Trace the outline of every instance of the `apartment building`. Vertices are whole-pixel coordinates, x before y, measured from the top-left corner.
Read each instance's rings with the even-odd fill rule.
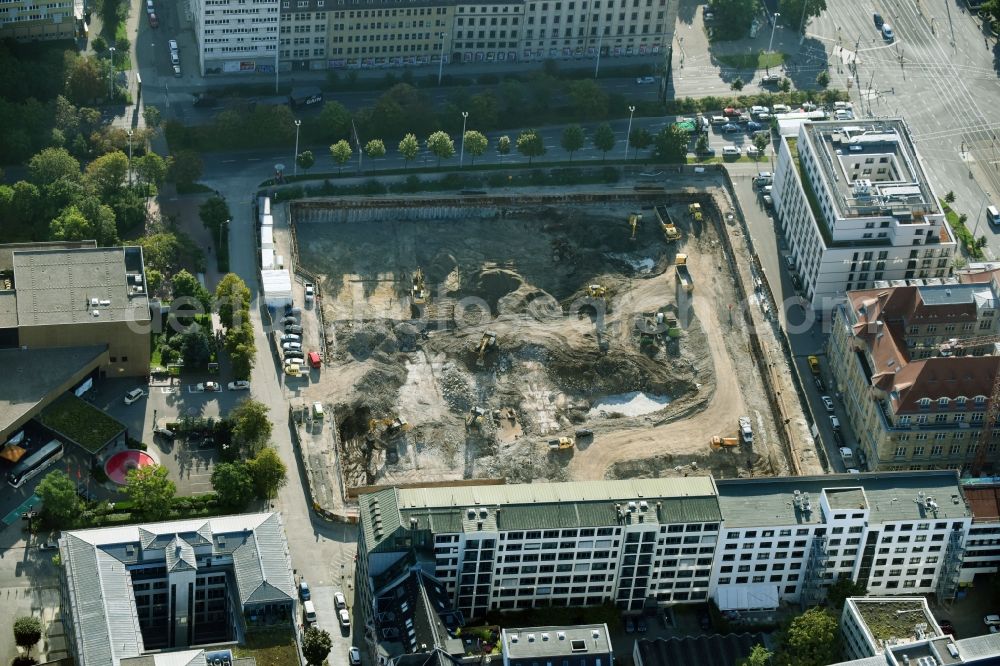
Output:
[[[304,69],[395,67],[438,63],[443,52],[446,65],[450,60],[449,49],[458,34],[465,34],[467,18],[457,22],[460,32],[448,34],[455,23],[456,5],[447,3],[417,3],[387,2],[374,6],[369,3],[338,4],[329,14],[329,24],[322,34],[313,36],[312,61],[304,63],[306,35],[301,33],[299,14],[294,14],[291,21],[283,14],[281,60],[292,59],[294,68]],[[512,8],[505,5],[502,9],[504,31],[515,31],[521,17],[510,14]],[[320,47],[325,43],[329,48],[321,54]],[[499,17],[491,18],[495,26]],[[502,7],[494,6],[500,15]]]
[[[501,630],[501,643],[503,666],[534,666],[542,662],[551,663],[560,663],[564,666],[614,666],[613,648],[607,624],[582,624],[573,626],[551,626],[506,628]]]
[[[191,0],[191,11],[193,15],[199,67],[201,75],[211,74],[249,72],[274,73],[278,45],[280,4],[283,0]]]
[[[904,121],[898,119],[802,122],[794,134],[781,136],[772,194],[775,210],[808,299],[814,310],[824,316],[845,300],[849,291],[870,289],[879,281],[949,278],[956,245]]]
[[[888,287],[847,293],[847,301],[836,308],[827,350],[837,392],[841,394],[847,415],[858,438],[858,458],[862,466],[872,470],[967,468],[975,459],[995,374],[1000,370],[1000,356],[996,355],[996,338],[1000,325],[1000,281],[995,273],[987,273],[960,284]],[[1000,430],[988,445],[987,463],[991,465],[997,460]]]
[[[800,477],[717,480],[706,477],[520,485],[385,489],[361,497],[358,572],[359,612],[369,646],[388,662],[426,645],[440,645],[446,653],[455,628],[490,611],[557,606],[588,606],[613,603],[623,611],[637,613],[650,606],[714,601],[720,609],[744,612],[770,611],[785,603],[812,605],[824,600],[827,587],[842,576],[861,582],[875,595],[935,594],[940,599],[953,599],[963,578],[967,584],[984,560],[1000,558],[1000,553],[979,557],[976,570],[962,571],[973,516],[954,470]],[[399,631],[400,618],[415,613],[435,620],[413,618],[414,631],[429,627],[426,639]],[[985,518],[976,529],[1000,529],[1000,518]]]
[[[84,0],[57,0],[41,3],[30,0],[8,0],[0,4],[0,39],[13,39],[19,41],[30,41],[72,39],[82,33],[84,26]]]

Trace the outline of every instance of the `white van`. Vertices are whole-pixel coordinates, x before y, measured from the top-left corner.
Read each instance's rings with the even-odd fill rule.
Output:
[[[986,216],[989,223],[994,226],[1000,225],[1000,210],[995,206],[992,205],[987,207],[986,212]]]
[[[712,125],[722,125],[727,123],[730,120],[724,116],[711,116],[710,121]]]
[[[735,146],[724,146],[722,149],[722,154],[729,156],[738,156],[741,154],[739,148]]]
[[[304,617],[307,625],[314,625],[317,619],[315,608],[313,602],[310,600],[308,600],[303,602]]]

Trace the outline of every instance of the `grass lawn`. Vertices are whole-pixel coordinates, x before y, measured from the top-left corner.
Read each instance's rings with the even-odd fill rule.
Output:
[[[300,663],[293,632],[289,629],[281,630],[271,630],[255,631],[247,635],[246,645],[240,646],[234,646],[233,652],[235,657],[254,657],[258,666],[283,666]]]
[[[724,65],[739,69],[752,69],[757,70],[778,67],[784,62],[786,54],[779,52],[774,52],[768,53],[761,51],[762,52],[747,54],[734,54],[718,55],[714,57]]]

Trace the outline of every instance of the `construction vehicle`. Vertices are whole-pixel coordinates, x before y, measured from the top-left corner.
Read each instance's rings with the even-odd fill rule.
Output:
[[[666,206],[656,206],[654,210],[660,223],[665,238],[668,243],[672,243],[680,239],[680,233],[670,216]]]
[[[753,432],[751,419],[747,416],[741,416],[738,420],[740,435],[744,443],[752,444],[754,436]]]
[[[635,241],[637,236],[637,232],[641,224],[643,218],[642,214],[633,211],[628,218],[628,223],[631,229],[631,239],[629,240]]]
[[[598,284],[590,284],[587,289],[588,296],[592,298],[606,298],[607,293],[607,289],[603,286]]]
[[[713,436],[710,441],[711,447],[716,449],[724,447],[730,448],[739,446],[739,440],[735,437],[729,437]]]
[[[687,255],[683,253],[677,253],[675,260],[675,273],[676,279],[682,289],[687,292],[693,291],[693,280],[688,270],[687,263]]]
[[[485,410],[480,407],[472,407],[469,415],[466,419],[466,428],[470,430],[481,430],[484,422]]]
[[[398,417],[394,418],[371,418],[369,421],[369,430],[366,436],[367,439],[372,440],[378,439],[383,435],[390,435],[408,430],[409,426],[408,422],[403,418]]]
[[[699,222],[703,221],[702,211],[700,203],[693,203],[688,206],[689,214],[694,221]]]
[[[495,347],[497,335],[495,331],[486,331],[483,334],[477,350],[476,366],[483,367],[485,364],[485,356],[488,350]]]
[[[411,299],[413,305],[421,305],[425,303],[428,295],[422,270],[418,266],[412,278]]]
[[[564,437],[566,436],[555,439],[549,440],[548,445],[549,449],[555,451],[573,449],[575,442],[575,438],[571,437]]]

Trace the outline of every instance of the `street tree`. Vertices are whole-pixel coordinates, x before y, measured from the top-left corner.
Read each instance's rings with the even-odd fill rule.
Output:
[[[484,134],[476,130],[467,130],[464,135],[464,141],[465,151],[471,155],[473,166],[476,158],[481,156],[485,153],[488,146],[488,139]]]
[[[187,299],[191,305],[198,304],[202,307],[202,312],[208,312],[211,304],[211,297],[207,290],[201,284],[196,277],[186,270],[182,269],[174,275],[171,281],[171,290],[174,300],[181,299]]]
[[[789,17],[786,21],[788,25],[802,31],[810,19],[818,16],[827,9],[827,0],[779,0],[778,5],[778,12],[784,17]]]
[[[341,173],[343,165],[347,163],[351,159],[353,152],[351,145],[346,140],[342,139],[330,146],[330,151],[334,160],[338,165],[338,174]]]
[[[316,120],[314,133],[319,141],[333,141],[346,138],[350,135],[351,125],[351,114],[341,103],[334,101],[326,101]]]
[[[756,644],[752,648],[749,656],[740,662],[740,666],[769,666],[771,662],[772,652],[760,644]]]
[[[822,88],[827,88],[830,82],[830,75],[825,69],[819,72],[816,78],[816,83]]]
[[[633,129],[629,137],[629,143],[634,149],[634,153],[633,158],[637,157],[637,151],[647,149],[653,142],[653,135],[645,128],[639,127],[634,129]]]
[[[723,39],[738,39],[743,37],[748,33],[752,20],[759,10],[758,0],[710,0],[709,9],[713,12],[715,19],[712,24],[713,34]]]
[[[454,156],[455,152],[454,142],[446,132],[440,131],[436,131],[430,135],[426,141],[426,146],[429,151],[438,158],[438,166],[440,166],[442,159],[448,159]]]
[[[543,156],[546,151],[542,137],[536,130],[531,129],[523,131],[518,137],[516,144],[518,152],[529,158],[529,166],[532,162],[533,158]]]
[[[165,181],[167,174],[167,162],[159,155],[154,152],[149,152],[144,155],[132,160],[133,168],[137,181],[150,185],[158,187]]]
[[[332,648],[332,640],[329,633],[314,626],[310,626],[303,634],[302,643],[303,655],[310,666],[320,666],[324,663]]]
[[[592,79],[581,79],[570,83],[567,91],[575,109],[581,118],[588,119],[602,119],[608,115],[609,96],[605,89]]]
[[[55,470],[47,474],[36,487],[35,493],[42,501],[43,515],[52,525],[67,527],[72,526],[83,510],[83,502],[77,493],[75,485],[66,473],[61,470]]]
[[[133,503],[135,510],[144,520],[155,521],[168,517],[176,491],[176,486],[168,477],[168,472],[166,468],[160,465],[150,465],[130,470],[126,477],[126,484],[123,491]]]
[[[567,126],[563,131],[560,140],[561,147],[569,153],[571,162],[575,152],[579,150],[584,146],[585,140],[584,131],[581,126],[577,124]]]
[[[834,608],[838,610],[842,608],[847,598],[857,596],[866,596],[868,593],[867,587],[860,583],[853,580],[848,576],[842,575],[827,589],[827,603]]]
[[[268,407],[264,404],[248,397],[240,402],[234,409],[230,411],[229,418],[232,424],[232,442],[244,453],[243,458],[249,458],[265,448],[270,440],[272,429],[272,425],[268,417]]]
[[[710,148],[709,140],[707,134],[701,133],[696,140],[695,145],[695,150],[697,154],[702,155],[708,152]]]
[[[222,227],[227,221],[231,219],[231,212],[225,199],[220,196],[212,196],[199,206],[199,216],[205,228],[209,230],[214,240],[217,240]]]
[[[296,160],[298,167],[307,172],[315,163],[315,157],[311,150],[306,150],[297,155]]]
[[[653,154],[656,159],[680,164],[686,160],[688,150],[689,138],[687,131],[674,125],[670,125],[661,129],[653,139]]]
[[[254,481],[247,464],[243,462],[222,462],[214,466],[211,478],[212,484],[221,505],[228,510],[239,512],[245,510],[254,496]]]
[[[741,77],[737,76],[732,82],[730,86],[732,90],[737,91],[741,91],[745,84]]]
[[[775,664],[782,666],[823,666],[838,662],[840,655],[840,637],[837,619],[830,610],[818,607],[813,607],[793,619],[783,635],[774,659]]]
[[[13,630],[16,646],[24,648],[29,655],[31,650],[41,639],[42,635],[42,626],[41,622],[37,617],[31,616],[22,616],[16,618],[13,625]]]
[[[227,329],[232,328],[235,321],[238,325],[245,321],[249,308],[251,293],[244,281],[236,273],[228,273],[220,281],[216,288],[215,295],[215,306],[218,311],[221,323]]]
[[[190,150],[182,150],[173,155],[168,163],[168,178],[179,185],[184,186],[188,186],[192,184],[200,178],[203,172],[203,163],[201,157],[197,152]]]
[[[502,163],[502,157],[509,154],[511,150],[511,141],[510,137],[506,135],[503,135],[498,138],[497,143],[497,151],[500,157]]]
[[[251,372],[255,364],[256,358],[256,349],[253,328],[245,311],[244,318],[241,324],[229,329],[225,337],[225,347],[229,356],[232,373],[236,379],[249,380]]]
[[[156,106],[150,105],[145,105],[143,112],[143,117],[147,127],[156,128],[160,126],[162,119],[160,111]]]
[[[174,335],[171,341],[171,347],[177,349],[183,361],[185,368],[190,369],[205,369],[211,359],[212,349],[212,338],[202,325],[196,324],[191,324],[182,332]]]
[[[62,178],[73,180],[80,180],[81,176],[80,163],[65,148],[46,148],[32,157],[28,164],[29,182],[41,187],[51,184]]]
[[[415,159],[419,152],[419,143],[415,135],[411,133],[407,133],[401,140],[398,145],[398,150],[404,159],[404,169],[408,166],[409,161]]]
[[[371,159],[381,158],[385,156],[386,150],[384,143],[381,139],[371,139],[364,145],[364,151],[366,156]]]
[[[97,60],[92,57],[81,56],[72,59],[68,68],[66,87],[67,95],[72,102],[78,105],[90,105],[102,98],[109,92],[108,81]]]
[[[770,137],[768,133],[764,132],[761,132],[754,135],[753,142],[758,151],[758,156],[764,156],[767,148],[770,143]]]
[[[262,499],[273,499],[277,493],[287,482],[287,468],[273,447],[265,445],[249,463],[249,467],[257,496]]]
[[[128,171],[129,163],[127,155],[121,151],[113,151],[100,156],[88,164],[85,171],[86,180],[106,199],[111,198],[123,188]]]
[[[616,142],[615,134],[609,124],[605,123],[596,129],[592,140],[594,145],[597,149],[602,151],[602,160],[604,160],[608,151],[612,150]]]

